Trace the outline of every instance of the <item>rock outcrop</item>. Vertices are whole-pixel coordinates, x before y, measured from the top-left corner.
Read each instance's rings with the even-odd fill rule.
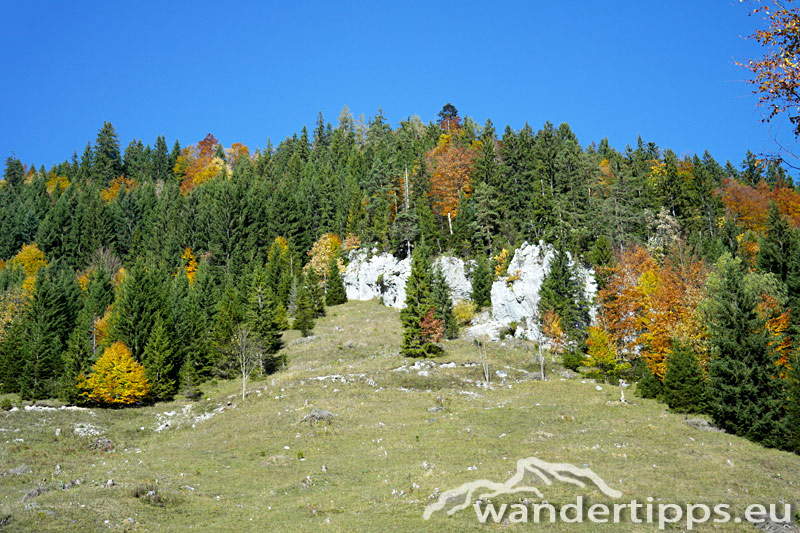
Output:
[[[378,298],[386,305],[400,309],[405,306],[405,287],[411,268],[410,258],[401,260],[388,253],[368,255],[366,251],[360,250],[352,253],[343,279],[348,299],[361,301]],[[471,293],[471,282],[467,276],[469,265],[459,258],[442,256],[434,260],[434,266],[439,265],[451,290],[453,301],[469,299]]]
[[[491,295],[492,306],[491,313],[481,314],[465,332],[467,336],[497,339],[502,331],[513,323],[517,324],[515,336],[534,339],[538,336],[538,327],[535,320],[539,299],[539,290],[554,255],[553,247],[544,243],[532,244],[525,242],[515,253],[507,268],[508,276],[493,283]],[[355,300],[367,300],[378,298],[386,305],[400,309],[404,307],[406,282],[410,272],[410,258],[401,260],[387,253],[371,254],[364,250],[351,252],[350,262],[343,277],[348,299]],[[453,301],[469,299],[471,294],[470,264],[458,258],[447,256],[441,256],[433,262],[440,267],[450,287]],[[578,266],[577,270],[584,288],[584,294],[588,301],[593,302],[597,289],[593,271]]]
[[[550,263],[554,256],[553,247],[541,242],[537,245],[525,242],[515,253],[507,269],[508,276],[493,282],[491,293],[491,319],[482,321],[467,329],[465,333],[470,336],[479,337],[484,336],[496,341],[501,331],[513,323],[517,324],[515,335],[523,338],[536,339],[539,331],[536,319],[539,301],[539,292],[542,282],[549,271]],[[597,287],[593,272],[578,265],[576,270],[584,289],[584,295],[588,302],[593,302],[597,291]],[[593,319],[595,311],[593,307],[590,312]]]

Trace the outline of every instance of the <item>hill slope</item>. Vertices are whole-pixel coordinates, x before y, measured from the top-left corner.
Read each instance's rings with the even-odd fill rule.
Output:
[[[134,409],[17,411],[0,414],[0,471],[16,470],[0,482],[1,514],[10,530],[223,530],[391,530],[485,530],[470,508],[448,517],[440,511],[425,523],[421,515],[438,493],[481,478],[504,482],[515,472],[517,460],[534,456],[549,462],[587,466],[629,500],[651,497],[670,503],[731,503],[733,514],[743,514],[745,504],[800,500],[800,457],[768,449],[727,434],[696,429],[654,401],[628,397],[630,405],[619,403],[619,389],[576,378],[565,379],[548,367],[549,381],[533,381],[532,346],[513,341],[490,344],[491,388],[479,386],[483,376],[476,347],[463,339],[447,343],[445,355],[435,360],[414,362],[399,357],[400,330],[397,311],[372,302],[352,302],[329,310],[329,317],[319,320],[312,339],[300,339],[295,331],[287,333],[289,368],[251,384],[246,402],[236,395],[241,383],[223,382],[207,387],[200,402],[181,401]],[[576,494],[601,503],[608,499],[595,490],[558,483],[540,488],[549,502],[558,505],[574,502]],[[101,433],[116,444],[113,452],[88,448],[98,435],[80,436],[75,431],[77,423]],[[301,421],[314,409],[327,409],[336,415],[328,421]],[[650,531],[655,528],[627,523],[603,529],[611,531]],[[26,493],[39,485],[48,491],[21,501]],[[512,503],[528,495],[497,497],[496,502]],[[581,526],[556,524],[554,530],[581,531]],[[726,524],[723,530],[753,530],[753,526]],[[510,524],[510,530],[523,530],[531,526]],[[587,532],[597,525],[583,524]]]

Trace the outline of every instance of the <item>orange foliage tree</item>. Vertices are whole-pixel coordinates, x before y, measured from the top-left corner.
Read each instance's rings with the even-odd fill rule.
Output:
[[[663,265],[659,265],[645,249],[637,246],[619,253],[616,266],[608,269],[607,286],[598,293],[600,304],[600,321],[609,338],[620,354],[630,359],[641,356],[654,374],[662,381],[665,373],[665,361],[674,339],[690,344],[701,360],[705,360],[704,329],[695,311],[703,296],[703,289],[708,272],[703,262],[685,257],[665,258]]]
[[[176,162],[174,169],[175,174],[183,177],[181,184],[181,191],[186,194],[195,187],[212,179],[222,170],[224,163],[215,155],[220,143],[210,132],[205,138],[196,145],[191,145],[183,149]]]
[[[137,187],[137,182],[131,178],[127,178],[123,176],[120,176],[112,179],[107,188],[103,189],[100,193],[100,197],[107,203],[111,202],[111,200],[116,199],[121,191],[129,192]]]
[[[462,193],[466,196],[471,195],[472,191],[470,180],[477,151],[474,146],[468,147],[459,146],[455,141],[453,134],[441,134],[438,145],[426,154],[428,168],[432,169],[430,195],[434,200],[434,207],[439,214],[447,217],[450,224],[450,231],[452,235],[452,219],[457,215],[460,197]]]
[[[189,284],[193,284],[195,279],[198,268],[198,263],[190,247],[186,247],[181,257],[185,264],[184,268]]]
[[[754,188],[727,177],[723,182],[722,187],[716,191],[724,205],[726,214],[745,229],[763,233],[767,222],[770,202],[775,201],[781,214],[787,217],[794,227],[800,227],[800,193],[790,188],[778,186],[771,189],[763,180]]]
[[[78,388],[83,389],[82,395],[96,402],[106,404],[133,404],[144,398],[149,391],[149,385],[143,366],[134,360],[128,347],[121,341],[117,341],[107,348],[94,364],[92,373],[87,377],[79,376]]]

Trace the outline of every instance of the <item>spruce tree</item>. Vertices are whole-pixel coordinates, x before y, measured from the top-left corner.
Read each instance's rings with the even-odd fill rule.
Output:
[[[111,336],[113,340],[122,340],[130,350],[135,360],[141,361],[147,341],[156,318],[161,311],[167,309],[164,289],[168,286],[165,273],[153,267],[140,263],[131,266],[126,272],[118,289],[116,295],[111,326]]]
[[[302,276],[298,283],[298,287],[296,299],[296,309],[293,329],[301,331],[303,337],[309,336],[314,327],[314,312],[313,305],[310,293],[306,283],[305,276]]]
[[[98,133],[94,149],[94,155],[92,168],[94,176],[101,185],[105,186],[112,180],[122,175],[123,171],[122,160],[120,153],[120,144],[116,131],[110,122],[104,122],[103,126]]]
[[[690,346],[680,343],[673,343],[671,350],[666,359],[666,370],[663,385],[663,399],[672,411],[690,413],[701,413],[706,411],[707,395],[706,389],[707,385],[702,369],[696,356]]]
[[[761,292],[770,281],[759,274],[746,274],[740,259],[733,259],[726,253],[717,263],[715,272],[709,279],[710,298],[705,309],[708,334],[713,350],[708,366],[710,383],[711,413],[716,424],[727,431],[771,447],[786,447],[789,440],[785,408],[786,394],[785,380],[777,379],[774,362],[777,358],[770,345],[770,336],[765,327],[765,321],[758,309]]]
[[[339,268],[338,262],[334,256],[329,263],[325,297],[326,305],[331,306],[339,305],[347,302],[347,297],[346,292]]]
[[[314,318],[325,317],[325,296],[323,287],[320,279],[315,270],[309,267],[305,277],[305,286],[311,300],[313,315]]]
[[[549,271],[542,282],[539,292],[538,312],[540,317],[544,317],[547,312],[551,310],[560,316],[563,329],[570,339],[579,339],[584,333],[589,323],[589,308],[584,295],[582,286],[573,268],[570,264],[567,253],[561,250],[556,250],[549,263]]]
[[[175,352],[172,334],[159,314],[156,318],[144,350],[142,361],[150,387],[149,397],[154,400],[171,400],[176,391],[175,368]]]
[[[252,280],[248,302],[248,310],[247,321],[250,328],[257,337],[260,345],[264,348],[263,367],[266,372],[275,372],[284,359],[277,355],[283,346],[281,330],[277,309],[278,304],[275,295],[266,287],[266,273],[263,267],[257,267],[252,274]]]
[[[449,286],[443,273],[441,267],[438,265],[434,268],[431,282],[432,286],[432,301],[434,308],[434,314],[435,318],[441,321],[444,327],[444,337],[448,339],[455,339],[458,335],[458,325],[453,310],[453,304]]]
[[[491,292],[493,281],[493,274],[489,262],[485,256],[479,256],[476,261],[472,275],[472,301],[480,308],[491,306]]]
[[[431,299],[431,285],[430,262],[428,255],[428,250],[423,241],[412,251],[411,271],[406,283],[406,306],[400,313],[403,332],[401,354],[406,357],[425,357],[429,355],[422,337],[422,329],[421,322],[433,305]]]

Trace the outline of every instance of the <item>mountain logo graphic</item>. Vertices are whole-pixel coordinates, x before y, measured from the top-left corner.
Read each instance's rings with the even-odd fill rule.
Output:
[[[570,483],[583,488],[589,483],[597,487],[602,493],[611,498],[620,498],[623,493],[610,487],[596,474],[590,468],[580,468],[568,463],[549,463],[534,457],[518,460],[516,473],[506,481],[502,483],[484,479],[466,483],[457,488],[449,490],[441,494],[436,502],[428,506],[422,516],[427,521],[435,511],[445,511],[448,516],[466,508],[475,500],[481,500],[507,494],[531,492],[540,498],[544,497],[542,493],[534,484],[540,482],[550,486],[555,481]]]

